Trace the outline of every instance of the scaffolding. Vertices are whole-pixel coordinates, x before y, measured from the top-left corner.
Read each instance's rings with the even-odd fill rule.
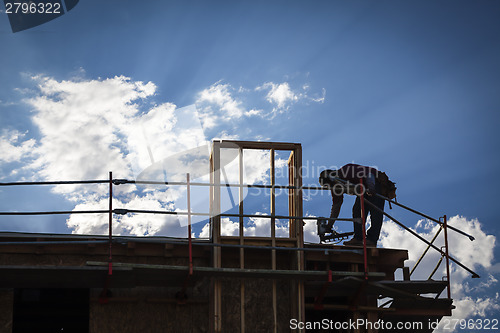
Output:
[[[108,236],[100,239],[33,241],[36,246],[55,245],[95,245],[107,247],[107,262],[97,261],[86,261],[87,266],[98,270],[105,267],[107,275],[101,296],[105,302],[110,285],[126,285],[126,275],[132,272],[140,277],[147,272],[156,272],[175,281],[182,281],[180,291],[177,296],[179,303],[186,299],[190,282],[201,277],[210,279],[209,308],[209,327],[211,332],[225,332],[223,303],[224,291],[223,280],[229,278],[239,280],[239,331],[244,333],[248,329],[246,301],[246,286],[248,279],[271,279],[270,315],[272,319],[272,332],[282,331],[283,323],[279,309],[279,281],[288,281],[289,317],[303,323],[316,313],[332,312],[354,319],[364,318],[370,320],[404,318],[435,318],[451,314],[452,304],[449,273],[449,260],[453,261],[476,277],[480,276],[449,255],[447,231],[451,229],[473,239],[470,235],[448,225],[446,217],[435,219],[385,197],[385,200],[440,224],[441,228],[430,243],[384,211],[384,215],[415,235],[428,246],[411,271],[403,265],[405,253],[388,249],[367,248],[365,238],[361,249],[327,244],[304,244],[304,221],[318,218],[303,216],[303,190],[329,190],[321,187],[302,185],[302,149],[299,143],[237,141],[213,141],[210,156],[210,183],[192,182],[188,173],[185,182],[149,181],[114,179],[111,171],[107,180],[31,182],[0,183],[1,186],[88,184],[109,184],[109,209],[103,210],[33,212],[0,212],[0,215],[93,214],[108,214]],[[162,211],[113,208],[113,187],[125,184],[144,184],[160,186],[185,186],[187,193],[187,211]],[[186,239],[145,239],[134,237],[120,237],[113,235],[113,214],[124,215],[129,213],[140,214],[167,214],[187,217],[188,231]],[[132,242],[160,242],[171,247],[181,247],[187,251],[186,266],[162,265],[115,262],[114,253],[125,240]],[[269,184],[245,184],[244,179],[244,154],[245,150],[261,150],[269,152]],[[252,188],[270,190],[270,214],[244,214],[244,190]],[[410,276],[431,247],[441,253],[441,259],[427,281],[410,281]],[[245,217],[270,219],[270,237],[253,237],[244,234]],[[193,186],[209,187],[209,212],[192,212],[191,207],[191,190]],[[228,182],[221,156],[223,150],[237,150],[238,182],[233,184]],[[209,218],[210,228],[209,242],[192,239],[191,220],[192,216],[204,216]],[[221,193],[224,188],[238,190],[238,214],[225,213],[221,207]],[[288,153],[288,185],[276,184],[276,152]],[[221,233],[221,221],[223,217],[238,218],[238,236],[226,236]],[[288,191],[288,215],[277,215],[276,189],[282,189]],[[276,237],[276,219],[288,220],[288,237]],[[445,281],[430,280],[440,265],[444,257],[446,261],[447,276]],[[197,266],[193,257],[203,257],[207,248],[210,254],[210,265]],[[444,249],[437,248],[434,243],[442,229],[444,233],[445,243]],[[0,242],[3,247],[18,245],[31,245],[30,241],[4,241]],[[394,281],[394,271],[399,268],[403,269],[403,281]],[[248,259],[264,261],[259,267],[247,267]],[[14,281],[19,268],[3,267],[2,269],[12,275]],[[381,305],[377,305],[377,299],[383,297],[392,299]],[[445,287],[447,291],[447,298],[439,298]],[[428,293],[436,294],[432,299],[420,295]],[[361,198],[361,209],[370,202]],[[2,284],[10,284],[7,275]],[[203,253],[194,248],[205,248]],[[335,220],[354,221],[340,218]],[[270,257],[263,260],[262,255]]]

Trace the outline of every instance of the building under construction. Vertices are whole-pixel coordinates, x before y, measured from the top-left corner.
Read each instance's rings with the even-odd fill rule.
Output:
[[[405,266],[409,251],[402,249],[351,247],[329,244],[305,244],[303,234],[304,216],[302,195],[308,188],[303,186],[301,177],[302,153],[300,144],[238,141],[214,141],[210,152],[210,183],[191,183],[188,174],[185,182],[157,184],[187,187],[188,204],[185,212],[154,211],[142,212],[112,206],[113,187],[137,182],[114,178],[94,182],[109,183],[110,202],[108,210],[91,212],[50,212],[59,214],[80,213],[109,214],[109,234],[104,236],[15,233],[0,233],[0,332],[251,332],[432,332],[442,316],[450,316],[453,308],[449,282],[449,260],[453,261],[474,275],[478,276],[448,255],[446,221],[423,216],[441,224],[446,243],[446,248],[437,248],[432,241],[423,240],[431,248],[440,252],[448,270],[448,279],[412,281],[410,268]],[[188,218],[187,238],[114,236],[113,229],[113,215],[130,213],[177,214]],[[251,237],[244,234],[244,221],[252,214],[244,214],[243,189],[253,186],[268,189],[270,194],[270,214],[257,216],[269,219],[271,228],[269,237]],[[191,218],[198,213],[190,210],[190,189],[196,186],[209,187],[210,239],[191,239]],[[243,184],[243,152],[249,149],[270,151],[270,183],[259,185]],[[221,150],[237,149],[240,181],[232,185],[221,179]],[[236,188],[241,198],[236,215],[221,211],[221,191],[228,186]],[[277,185],[275,181],[275,154],[277,150],[288,155],[288,185]],[[239,222],[239,236],[225,236],[220,233],[222,217],[231,217]],[[278,215],[275,198],[276,188],[284,189],[288,192],[287,216]],[[276,219],[288,221],[289,237],[276,237]],[[2,187],[36,185],[43,183],[1,183]],[[44,212],[1,212],[2,215],[40,214]],[[400,280],[394,279],[397,270],[402,271]],[[56,185],[64,182],[43,182]]]

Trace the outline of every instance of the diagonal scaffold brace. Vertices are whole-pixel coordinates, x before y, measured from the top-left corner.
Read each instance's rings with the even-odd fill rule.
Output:
[[[369,205],[374,209],[380,212],[400,226],[425,243],[440,253],[441,255],[445,256],[467,271],[472,274],[472,278],[479,278],[480,276],[476,273],[464,265],[454,258],[448,255],[440,249],[422,237],[417,233],[406,226],[390,215],[377,207],[369,201],[365,199],[364,202]]]
[[[427,215],[395,201],[376,193],[375,195],[387,201],[392,204],[396,205],[407,210],[423,217],[443,226],[444,226],[444,223],[438,220]],[[447,224],[447,228],[452,230],[467,237],[472,241],[476,240],[475,239],[472,235],[468,234],[461,230]]]

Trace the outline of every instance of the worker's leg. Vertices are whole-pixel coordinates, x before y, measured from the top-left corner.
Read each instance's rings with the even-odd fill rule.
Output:
[[[365,210],[369,210],[371,218],[371,226],[367,233],[367,239],[375,243],[378,241],[381,230],[383,219],[383,213],[379,211],[367,204],[365,206]],[[382,211],[384,210],[385,200],[375,196],[371,197],[365,196],[366,200],[370,201],[373,204]]]
[[[353,206],[352,213],[353,218],[360,218],[361,216],[361,210],[360,199],[361,198],[357,197]],[[359,223],[354,222],[354,238],[358,240],[363,240],[362,225]],[[366,205],[365,206],[365,221],[367,216],[368,212]]]

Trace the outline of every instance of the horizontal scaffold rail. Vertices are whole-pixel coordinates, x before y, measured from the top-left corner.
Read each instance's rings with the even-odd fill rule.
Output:
[[[81,214],[100,214],[109,213],[109,210],[77,210],[73,211],[42,211],[20,212],[16,211],[10,212],[0,212],[0,216],[10,216],[43,215],[60,215]]]
[[[71,181],[50,181],[28,182],[12,182],[0,183],[0,186],[52,185],[66,185],[89,184],[98,184],[111,183],[115,185],[128,184],[159,185],[182,186],[188,185],[188,182],[176,182],[154,181],[139,180],[117,179],[109,180],[93,180]],[[290,189],[313,190],[330,190],[330,187],[312,186],[304,186],[298,187],[294,186],[276,185],[250,184],[208,183],[190,182],[189,186],[234,187],[276,189]],[[0,216],[4,215],[29,215],[76,214],[109,213],[109,210],[93,210],[85,211],[62,211],[40,212],[0,212]],[[188,212],[176,212],[164,211],[116,209],[113,213],[123,215],[129,213],[146,213],[157,214],[188,215]],[[416,210],[379,194],[375,194],[379,197],[389,202],[432,221],[443,226],[442,222]],[[317,219],[317,217],[284,216],[264,215],[249,215],[241,217],[257,217],[285,219],[300,219],[304,220],[311,219]],[[473,236],[462,231],[448,224],[448,228],[467,237],[472,241],[475,240]],[[339,219],[323,218],[327,220],[350,221],[360,223],[360,219]],[[346,186],[353,185],[343,179],[335,178],[336,181]],[[242,215],[236,214],[222,214],[219,216],[232,217],[239,217]],[[212,216],[208,213],[190,213],[191,215],[206,216]]]
[[[89,184],[98,184],[109,183],[109,180],[85,180],[83,181],[50,181],[28,182],[2,182],[1,181],[0,186],[17,186],[38,185],[68,185]]]
[[[210,217],[214,214],[206,213],[187,212],[179,211],[147,210],[127,209],[117,208],[111,211],[112,213],[120,215],[133,214],[163,214],[167,215],[192,216],[205,216]],[[0,216],[6,216],[41,215],[88,214],[108,214],[110,210],[78,210],[74,211],[42,211],[20,212],[16,211],[10,212],[0,212]],[[255,214],[237,214],[221,213],[216,216],[229,217],[241,217],[258,218],[281,219],[308,220],[315,220],[319,217],[309,216],[298,216]],[[323,218],[321,219],[339,221],[347,221],[359,223],[362,222],[357,218]]]
[[[222,183],[189,182],[189,186],[194,186],[218,187],[253,188],[276,189],[290,189],[313,190],[330,190],[329,188],[318,186],[302,186],[276,185],[254,184],[244,184]],[[109,184],[111,180],[89,180],[85,181],[50,181],[28,182],[8,182],[0,183],[0,186],[15,186],[38,185],[67,185],[90,184]],[[184,186],[188,184],[187,182],[179,181],[172,181],[168,182],[164,181],[131,180],[123,179],[113,179],[111,182],[115,185],[129,184],[150,185]]]
[[[110,172],[110,180],[63,181],[18,182],[10,182],[0,183],[0,186],[52,185],[104,184],[110,184],[110,194],[112,185],[133,184],[172,186],[195,186],[249,188],[262,188],[274,190],[276,189],[321,190],[331,190],[331,187],[315,186],[297,186],[250,184],[210,183],[174,182],[137,180],[117,179],[113,179]],[[110,214],[110,220],[112,213],[121,215],[142,213],[149,214],[163,214],[191,216],[202,216],[244,217],[279,219],[302,220],[314,220],[318,218],[313,216],[286,216],[278,215],[234,214],[224,213],[215,215],[208,213],[183,212],[167,211],[124,209],[123,208],[113,209],[110,203],[110,209],[106,210],[91,210],[57,211],[19,212],[0,212],[0,216],[33,215],[94,214]],[[442,222],[429,216],[379,194],[374,193],[379,197],[402,208],[435,222],[443,226]],[[338,184],[348,188],[354,185],[345,180],[339,178],[335,178]],[[473,242],[474,237],[454,227],[447,225],[448,228],[468,237]],[[448,255],[444,254],[448,258],[477,277],[478,275]],[[326,218],[322,218],[327,220],[350,221],[358,223],[362,222],[358,219],[336,218],[337,219]],[[404,225],[383,211],[383,214],[400,225],[404,227]],[[430,245],[417,234],[405,227],[408,230],[415,236]],[[441,250],[430,244],[431,247],[438,250],[443,255]],[[110,234],[110,245],[112,236]]]
[[[340,271],[324,271],[282,270],[260,269],[228,268],[217,268],[211,267],[195,266],[193,269],[193,274],[198,274],[202,275],[226,277],[259,278],[290,279],[305,279],[326,280],[329,275],[341,277],[352,276],[364,276],[364,272]],[[115,262],[113,266],[121,268],[140,269],[163,270],[173,272],[178,272],[182,273],[188,270],[188,266],[178,266],[128,263],[119,263]],[[91,266],[108,266],[107,262],[86,261],[86,265]],[[383,272],[368,272],[370,277],[384,278],[387,274]]]

